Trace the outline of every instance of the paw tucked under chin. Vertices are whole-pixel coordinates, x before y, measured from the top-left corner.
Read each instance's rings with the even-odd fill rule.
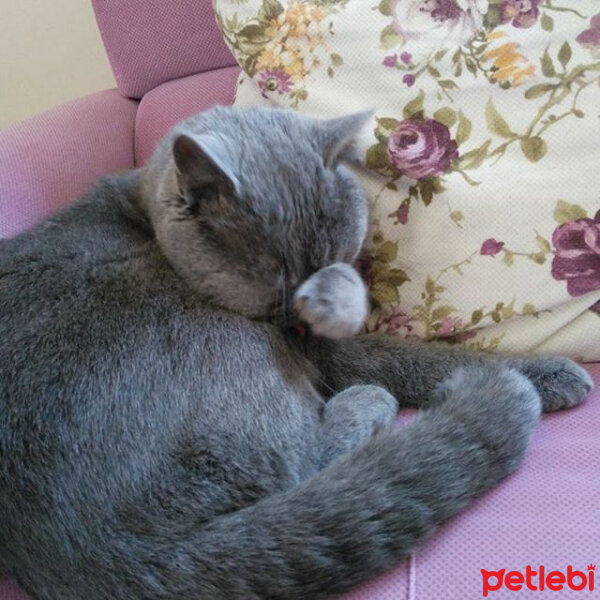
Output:
[[[312,332],[318,335],[331,338],[340,338],[352,336],[359,332],[368,315],[368,296],[366,288],[359,274],[351,265],[344,263],[335,263],[316,272],[301,285],[294,294],[294,308],[302,320],[310,325]]]

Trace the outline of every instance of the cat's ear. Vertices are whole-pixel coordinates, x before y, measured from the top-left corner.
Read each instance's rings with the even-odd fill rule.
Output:
[[[334,165],[351,145],[360,131],[373,116],[374,111],[364,111],[337,118],[327,120],[319,123],[319,139],[326,165],[330,167]]]
[[[217,137],[210,135],[200,135],[180,134],[175,139],[173,145],[173,152],[177,173],[178,184],[182,193],[189,201],[201,194],[203,189],[210,191],[216,190],[235,194],[239,193],[239,181],[233,170],[231,158],[223,141]]]

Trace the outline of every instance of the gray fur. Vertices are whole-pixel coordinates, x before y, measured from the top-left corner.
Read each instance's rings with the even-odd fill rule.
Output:
[[[332,397],[325,405],[322,417],[322,457],[321,464],[323,468],[337,458],[349,453],[355,448],[370,439],[372,435],[391,426],[398,412],[398,402],[390,393],[380,387],[372,385],[356,385],[348,388]]]
[[[335,263],[318,270],[299,286],[294,295],[294,308],[301,320],[309,325],[314,334],[331,338],[341,338],[353,336],[358,333],[364,324],[368,313],[368,294],[365,285],[357,271],[349,263]]]
[[[12,573],[35,600],[316,599],[332,597],[393,566],[437,527],[514,470],[521,461],[543,404],[550,411],[577,404],[592,386],[584,371],[565,359],[499,358],[376,336],[337,339],[358,317],[340,314],[339,305],[356,306],[348,296],[365,290],[352,274],[342,288],[337,262],[349,273],[366,235],[367,207],[365,196],[346,166],[352,138],[365,115],[324,123],[276,110],[216,109],[182,123],[168,136],[145,169],[104,180],[82,200],[24,234],[0,244],[0,569]],[[331,337],[310,334],[303,340],[284,328],[293,321],[293,303],[301,298],[310,322]],[[431,407],[399,431],[388,427],[399,405]]]

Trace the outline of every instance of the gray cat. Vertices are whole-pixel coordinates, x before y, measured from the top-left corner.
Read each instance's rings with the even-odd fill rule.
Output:
[[[392,567],[439,525],[518,467],[542,410],[556,410],[577,404],[592,387],[587,373],[566,359],[495,357],[375,335],[357,335],[367,312],[367,292],[353,265],[365,240],[368,218],[366,197],[348,168],[352,139],[367,118],[364,114],[322,122],[279,110],[217,108],[180,124],[162,143],[146,168],[106,179],[82,200],[17,238],[0,242],[0,567],[15,576],[31,597],[39,600],[318,599],[335,596]],[[429,408],[403,429],[391,428],[399,406]],[[309,327],[306,337],[289,328],[298,314]]]

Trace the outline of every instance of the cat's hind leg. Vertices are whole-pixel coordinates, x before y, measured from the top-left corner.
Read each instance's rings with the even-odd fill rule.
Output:
[[[391,394],[381,387],[373,385],[354,385],[333,396],[325,405],[322,421],[323,428],[321,469],[338,457],[347,454],[372,437],[374,433],[392,424],[398,412],[398,402]]]

